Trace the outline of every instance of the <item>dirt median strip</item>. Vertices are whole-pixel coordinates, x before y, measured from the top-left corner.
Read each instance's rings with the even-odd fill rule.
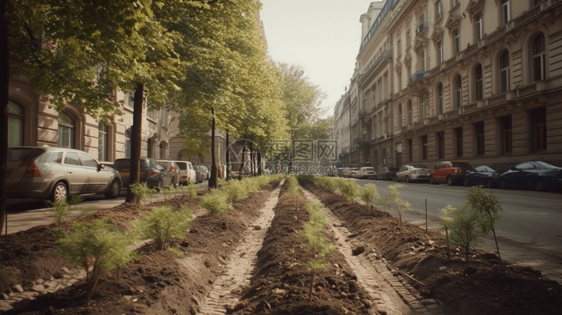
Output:
[[[477,250],[472,250],[471,262],[467,263],[461,258],[462,254],[457,247],[453,246],[453,260],[447,260],[446,245],[440,232],[430,231],[427,235],[424,230],[408,223],[400,227],[397,219],[390,216],[386,213],[355,202],[349,202],[342,196],[329,189],[316,186],[307,181],[301,181],[302,185],[317,196],[329,209],[341,218],[370,246],[374,248],[379,258],[383,258],[395,269],[407,273],[424,285],[415,282],[403,277],[413,287],[419,291],[424,300],[439,300],[444,304],[443,311],[447,314],[557,314],[562,308],[562,286],[556,282],[542,279],[540,272],[527,267],[521,267],[509,264],[499,265],[496,255]]]

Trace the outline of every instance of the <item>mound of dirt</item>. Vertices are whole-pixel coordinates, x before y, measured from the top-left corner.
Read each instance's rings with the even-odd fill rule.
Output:
[[[258,214],[260,208],[278,183],[272,183],[263,187],[262,191],[251,194],[248,199],[234,202],[233,209],[218,215],[203,214],[197,217],[191,225],[189,233],[182,239],[173,239],[171,246],[176,246],[184,253],[179,256],[169,251],[160,251],[151,243],[140,248],[141,255],[139,260],[129,263],[127,267],[120,270],[104,274],[100,280],[89,306],[85,307],[86,295],[86,281],[82,280],[71,286],[51,294],[39,296],[34,300],[24,300],[12,305],[15,308],[5,314],[98,314],[115,315],[135,313],[150,314],[196,314],[199,310],[199,302],[215,278],[221,273],[222,263],[233,250],[232,244],[236,243],[248,229],[248,225]],[[41,230],[46,239],[51,239],[43,250],[43,257],[33,256],[34,266],[25,265],[13,267],[22,275],[33,273],[37,276],[22,276],[18,279],[22,283],[40,278],[47,278],[69,264],[56,263],[54,259],[65,260],[56,254],[51,230],[53,226],[41,227],[11,235],[11,241],[17,244],[25,244],[32,234]],[[119,211],[111,210],[101,211],[90,217],[81,218],[81,220],[90,220],[102,216],[108,216],[120,226],[127,227],[130,221],[139,215],[138,210],[122,205]],[[186,196],[180,196],[161,203],[167,203],[177,210],[186,204],[194,206],[198,203],[197,199]],[[1,251],[2,257],[18,257],[13,246],[9,251]],[[9,289],[14,283],[1,276],[0,284]],[[49,270],[41,272],[36,270],[39,263],[53,267]],[[6,267],[7,261],[2,260],[2,264]],[[0,270],[6,269],[0,264]],[[7,260],[12,264],[13,258]]]
[[[274,209],[275,215],[259,253],[251,286],[244,291],[240,302],[236,308],[228,312],[232,314],[363,314],[369,314],[366,304],[370,307],[370,303],[363,302],[369,295],[357,284],[357,280],[341,253],[335,251],[327,257],[328,268],[317,271],[314,276],[312,301],[308,302],[313,272],[307,267],[307,261],[314,258],[312,250],[308,246],[308,240],[297,233],[303,229],[303,224],[310,219],[305,207],[306,198],[302,195],[298,198],[298,208],[285,185],[281,191],[278,204]],[[333,243],[336,242],[333,232],[328,232],[325,228],[323,237]]]
[[[433,231],[427,233],[419,227],[404,223],[401,227],[398,220],[386,213],[355,202],[349,202],[342,196],[328,189],[316,186],[307,181],[301,181],[301,185],[316,195],[333,212],[348,223],[349,227],[353,229],[389,261],[395,269],[399,269],[406,272],[422,283],[411,282],[424,296],[441,301],[444,305],[444,312],[451,314],[559,314],[562,309],[562,286],[556,282],[543,279],[540,272],[527,267],[521,267],[504,262],[501,266],[495,254],[471,249],[471,260],[467,263],[463,260],[464,252],[451,244],[452,260],[447,259],[447,245],[440,233]]]

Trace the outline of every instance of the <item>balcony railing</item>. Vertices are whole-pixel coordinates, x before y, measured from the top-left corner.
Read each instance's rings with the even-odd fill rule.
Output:
[[[477,109],[477,103],[471,103],[473,104],[468,104],[470,105],[463,106],[463,112],[467,112],[472,111]]]
[[[415,73],[410,77],[410,83],[411,83],[417,80],[423,79],[425,75],[425,71],[419,71]]]
[[[486,45],[487,44],[491,42],[492,42],[506,33],[507,27],[507,25],[502,25],[504,26],[500,26],[497,30],[493,32],[485,38]]]
[[[520,16],[514,20],[515,25],[518,26],[524,23],[535,16],[539,14],[541,10],[541,7],[539,6],[535,6],[535,7],[527,11]]]
[[[464,56],[467,56],[478,49],[478,44],[476,43],[473,44],[468,46],[464,51]]]
[[[494,105],[500,103],[505,102],[507,98],[506,97],[506,93],[503,94],[489,98],[488,103],[488,105]]]
[[[536,92],[537,90],[537,83],[534,83],[518,89],[518,95],[519,97]]]

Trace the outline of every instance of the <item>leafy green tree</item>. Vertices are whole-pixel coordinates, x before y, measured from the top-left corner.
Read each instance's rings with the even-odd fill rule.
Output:
[[[338,190],[348,201],[352,201],[355,200],[361,196],[361,188],[355,181],[347,179],[339,178],[337,179],[338,183]]]
[[[383,205],[391,209],[396,210],[399,217],[400,228],[403,226],[403,211],[411,209],[411,204],[407,201],[401,198],[399,189],[404,186],[401,184],[395,184],[389,186],[390,192],[388,196],[382,197],[378,199],[379,204]]]
[[[376,185],[372,184],[368,184],[364,186],[363,185],[361,192],[361,200],[363,201],[372,208],[373,208],[373,203],[374,201],[379,199],[380,197],[377,190]]]
[[[469,258],[470,246],[478,243],[478,237],[476,230],[481,224],[481,220],[482,218],[480,214],[468,204],[458,209],[452,208],[449,213],[452,220],[450,223],[451,234],[450,235],[450,240],[462,246],[465,251],[465,261],[468,262]]]
[[[484,233],[487,233],[491,230],[493,234],[498,254],[500,265],[502,262],[499,247],[495,231],[495,225],[502,217],[501,211],[502,209],[498,199],[493,193],[485,191],[481,186],[472,186],[466,193],[466,197],[471,207],[480,213],[483,217],[481,221],[481,228]]]
[[[130,235],[119,231],[109,218],[104,217],[94,221],[90,224],[74,222],[70,233],[66,233],[59,229],[55,231],[57,236],[56,240],[58,253],[68,258],[73,266],[84,266],[87,276],[87,305],[90,303],[91,297],[100,277],[100,273],[104,270],[108,271],[124,267],[131,260],[138,256],[129,246],[134,242]]]
[[[447,244],[447,254],[449,261],[451,258],[450,247],[450,243],[451,241],[449,237],[449,231],[454,220],[451,216],[451,212],[452,213],[457,210],[457,209],[448,204],[447,206],[439,210],[443,215],[441,217],[441,223],[446,232],[446,236],[445,240]]]

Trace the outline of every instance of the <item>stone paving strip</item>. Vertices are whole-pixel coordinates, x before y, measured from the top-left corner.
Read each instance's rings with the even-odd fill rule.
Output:
[[[205,315],[221,315],[226,313],[228,307],[231,307],[239,302],[238,297],[239,290],[242,286],[249,285],[257,258],[257,252],[262,248],[262,244],[273,219],[275,215],[273,209],[277,205],[283,181],[277,188],[273,191],[271,196],[262,209],[260,217],[253,224],[249,226],[250,231],[243,240],[240,241],[237,248],[228,260],[224,262],[222,275],[214,281],[212,288],[201,302],[201,308],[198,314]]]
[[[359,284],[369,293],[379,314],[396,315],[443,315],[437,300],[427,299],[420,295],[418,291],[405,281],[404,277],[395,269],[390,264],[356,233],[348,228],[347,224],[328,208],[324,207],[328,218],[335,234],[338,238],[337,248],[342,253],[357,276]],[[307,190],[303,190],[307,199],[320,202],[318,198]]]

